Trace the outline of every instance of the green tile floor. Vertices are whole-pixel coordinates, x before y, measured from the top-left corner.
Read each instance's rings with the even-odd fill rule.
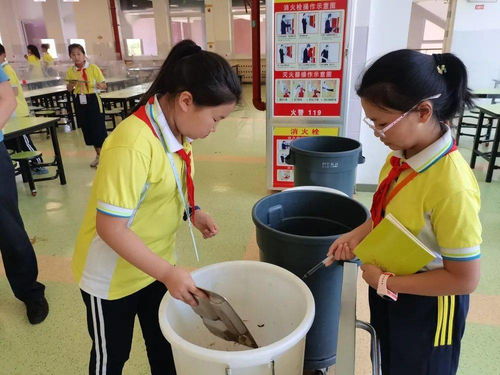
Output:
[[[0,274],[0,375],[33,375],[44,374],[65,375],[86,373],[90,341],[87,335],[83,304],[77,286],[72,280],[69,267],[74,241],[86,204],[95,171],[88,166],[94,155],[92,149],[85,146],[80,131],[66,132],[60,127],[59,136],[68,183],[65,187],[54,181],[37,183],[38,195],[33,198],[22,182],[18,181],[19,205],[28,232],[33,241],[39,261],[40,279],[47,287],[47,295],[50,305],[50,314],[45,323],[32,327],[27,321],[23,304],[14,298],[2,270]],[[256,201],[269,193],[266,187],[265,152],[265,113],[254,110],[251,104],[251,89],[247,86],[242,104],[231,116],[220,124],[216,134],[195,143],[197,202],[213,215],[222,229],[215,239],[199,242],[202,262],[196,263],[185,226],[179,233],[177,247],[180,264],[189,267],[198,267],[220,261],[242,259],[251,249],[255,252],[254,229],[251,217],[251,208]],[[500,172],[496,172],[492,184],[484,183],[486,162],[480,162],[475,172],[481,186],[483,203],[481,215],[484,227],[483,262],[481,283],[473,299],[469,325],[464,339],[460,374],[499,375],[500,371],[497,362],[500,358],[500,277],[498,270],[500,259],[497,245],[500,241]],[[141,335],[137,329],[130,359],[123,374],[132,375],[148,374],[149,370]],[[44,135],[35,135],[34,140],[46,158],[51,158],[52,148]],[[369,358],[366,349],[358,358],[360,375],[367,373]],[[468,160],[470,154],[471,138],[464,138],[461,150]],[[368,206],[371,198],[371,193],[360,193],[355,197]],[[367,315],[366,302],[360,292],[359,315]]]

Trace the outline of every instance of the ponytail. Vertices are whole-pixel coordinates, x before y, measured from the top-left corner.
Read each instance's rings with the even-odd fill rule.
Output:
[[[440,122],[450,121],[461,109],[464,105],[468,107],[472,106],[471,93],[467,86],[467,71],[462,61],[451,53],[439,54],[430,56],[413,50],[403,49],[388,53],[377,60],[365,71],[360,82],[357,86],[357,94],[378,106],[405,112],[424,99],[441,93],[440,98],[432,99],[434,116]]]
[[[467,87],[468,77],[467,71],[465,66],[461,60],[453,54],[449,53],[445,53],[432,56],[436,64],[438,73],[442,75],[446,85],[446,91],[443,93],[442,104],[439,108],[438,118],[447,119],[447,120],[452,118],[460,111],[463,106],[472,107],[472,97],[470,89]]]
[[[219,55],[212,52],[204,51],[191,40],[183,40],[173,47],[163,64],[156,78],[149,89],[141,98],[134,111],[147,103],[149,99],[155,95],[162,96],[166,94],[174,96],[184,91],[190,92],[193,97],[194,104],[200,106],[215,106],[239,101],[241,96],[241,87],[237,76],[227,61]]]

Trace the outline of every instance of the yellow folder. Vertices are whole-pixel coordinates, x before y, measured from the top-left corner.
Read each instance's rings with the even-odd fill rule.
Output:
[[[395,218],[392,214],[388,214],[354,250],[355,255],[365,264],[371,264],[376,265],[386,272],[391,272],[397,275],[405,275],[414,274],[437,257],[416,237]]]

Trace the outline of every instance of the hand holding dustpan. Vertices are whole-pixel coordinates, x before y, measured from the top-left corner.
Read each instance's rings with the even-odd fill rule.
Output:
[[[206,294],[207,298],[194,297],[199,304],[196,306],[191,306],[195,313],[201,317],[205,325],[209,331],[218,337],[228,341],[232,341],[251,348],[259,348],[253,337],[244,323],[225,298],[218,294],[204,289],[198,288]]]

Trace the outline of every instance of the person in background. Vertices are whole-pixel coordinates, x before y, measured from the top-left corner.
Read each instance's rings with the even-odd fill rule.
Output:
[[[17,106],[13,116],[18,117],[25,117],[29,116],[29,108],[24,95],[22,86],[15,71],[6,59],[6,52],[4,46],[0,43],[0,64],[3,68],[5,73],[9,79],[10,84],[16,97]],[[25,134],[17,138],[5,141],[5,145],[7,149],[14,150],[17,152],[24,151],[35,151],[37,150],[29,134]],[[31,168],[32,174],[47,174],[48,170],[44,167],[38,166],[44,162],[40,156],[33,161]]]
[[[91,162],[90,166],[94,168],[98,167],[100,153],[103,143],[107,136],[107,131],[105,125],[105,120],[102,102],[99,94],[99,90],[105,90],[107,86],[102,72],[98,66],[87,61],[84,48],[79,44],[71,44],[68,48],[69,54],[75,65],[69,68],[66,74],[67,88],[73,95],[76,118],[78,125],[82,130],[86,145],[94,146],[96,153],[96,158]]]
[[[3,141],[4,136],[2,131],[17,105],[15,96],[2,67],[0,67],[0,234],[0,250],[7,278],[15,296],[26,305],[28,321],[32,324],[38,324],[45,320],[49,311],[48,303],[45,297],[45,286],[37,281],[38,271],[37,262],[34,250],[25,229],[18,207],[18,199],[13,165]]]
[[[44,78],[44,75],[42,67],[41,58],[39,51],[37,47],[33,45],[27,45],[27,55],[24,56],[29,64],[29,75],[31,80],[40,79]]]
[[[42,57],[41,59],[42,63],[42,67],[46,75],[46,76],[53,77],[53,76],[57,75],[57,73],[54,69],[53,67],[54,63],[54,59],[49,52],[50,46],[49,44],[41,44],[42,53]]]

